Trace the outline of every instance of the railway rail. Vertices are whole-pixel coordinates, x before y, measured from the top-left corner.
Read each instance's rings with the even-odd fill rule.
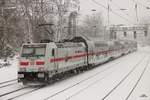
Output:
[[[129,93],[125,100],[128,100],[137,86],[142,78],[146,70],[147,69],[150,62],[150,58],[147,62],[146,67],[145,65],[144,69],[141,74],[139,78],[132,89]]]
[[[0,83],[0,88],[2,88],[16,84],[18,84],[17,79],[13,79],[11,80],[10,80],[3,82]]]
[[[0,85],[5,84],[10,82],[17,81],[17,79],[14,79],[6,81],[0,83]]]
[[[0,88],[8,87],[9,86],[14,85],[19,83],[17,82],[13,82],[15,83],[11,83],[4,85],[0,86]]]
[[[24,93],[22,93],[20,94],[9,98],[8,100],[12,100],[20,97],[31,93],[36,91],[46,86],[44,85],[42,86],[36,87],[36,88],[31,90]]]
[[[143,58],[142,61],[141,61],[134,66],[124,78],[113,88],[101,99],[104,100],[112,93],[126,80],[131,74],[138,66],[139,65],[145,60]],[[149,60],[148,61],[149,63]],[[146,65],[146,67],[147,67],[147,66]]]
[[[0,98],[2,98],[6,96],[8,96],[15,93],[20,92],[20,94],[19,95],[15,95],[15,96],[9,98],[8,100],[11,100],[24,95],[27,94],[31,93],[41,88],[42,87],[44,86],[35,87],[34,85],[35,88],[32,87],[34,86],[23,86],[21,87],[17,88],[19,89],[14,89],[8,92],[0,94]],[[3,89],[11,87],[14,85],[15,87],[15,85],[19,86],[19,82],[18,84],[17,79],[13,79],[11,80],[5,81],[0,83],[0,89]],[[24,89],[26,91],[26,89],[30,89],[30,90],[26,92],[23,92]]]
[[[0,94],[0,98],[7,98],[7,100],[12,100],[27,94],[29,94],[40,89],[44,87],[44,85],[42,86],[34,87],[36,86],[32,87],[34,86],[27,86],[16,89],[6,93]],[[9,97],[9,95],[10,95],[10,96]],[[12,95],[14,96],[11,96]]]

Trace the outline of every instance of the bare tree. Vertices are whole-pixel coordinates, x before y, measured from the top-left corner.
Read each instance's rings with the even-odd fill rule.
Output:
[[[11,4],[11,6],[7,3],[11,2],[6,0],[1,0],[0,5],[1,5],[0,10],[1,11],[0,16],[0,21],[1,19],[0,24],[0,29],[1,27],[0,32],[0,57],[6,56],[9,52],[7,52],[7,45],[12,42],[10,42],[11,40],[11,35],[14,35],[14,30],[15,32],[13,25],[12,20],[13,22],[12,18],[14,18],[13,13],[15,9],[14,8]]]
[[[47,6],[47,2],[44,0],[18,0],[17,4],[17,6],[18,4],[17,9],[19,13],[23,18],[26,30],[29,30],[25,32],[26,34],[27,39],[25,40],[29,40],[31,43],[32,39],[34,41],[39,41],[39,37],[41,37],[41,34],[46,32],[41,32],[41,29],[37,26],[42,23],[46,23],[45,19],[44,18],[48,12]]]

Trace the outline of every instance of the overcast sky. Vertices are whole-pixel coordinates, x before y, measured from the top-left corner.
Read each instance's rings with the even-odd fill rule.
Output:
[[[127,21],[112,13],[110,13],[110,25],[113,24],[121,24],[132,25],[133,23],[137,23],[141,21],[143,18],[144,17],[149,17],[150,15],[150,9],[149,10],[145,8],[149,6],[150,7],[150,0],[135,0],[136,1],[135,3],[134,0],[116,0],[111,0],[110,4],[111,8],[114,12],[128,20],[129,21]],[[107,18],[108,20],[107,14],[108,10],[95,3],[91,0],[80,0],[80,12],[81,16],[92,14],[97,12],[101,12],[103,16],[103,17],[105,20],[105,24],[107,25],[108,23]],[[107,7],[108,1],[109,0],[94,0],[97,2],[100,4],[101,4]],[[136,12],[135,9],[135,5],[137,2],[137,7],[138,9],[137,13],[138,15],[138,19],[139,21],[137,22]],[[119,10],[120,8],[124,9],[128,9],[123,11],[121,10]],[[94,12],[90,10],[95,9],[96,11]]]

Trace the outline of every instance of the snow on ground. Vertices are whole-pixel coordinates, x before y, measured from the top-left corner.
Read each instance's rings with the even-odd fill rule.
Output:
[[[134,71],[109,95],[108,96],[105,100],[125,100],[125,99],[134,86],[138,80],[148,61],[149,61],[148,66],[139,83],[131,95],[129,99],[130,100],[150,100],[150,78],[149,80],[150,72],[150,47],[140,47],[139,46],[138,51],[110,62],[106,64],[100,66],[96,68],[78,75],[74,76],[43,88],[30,94],[25,95],[16,99],[17,100],[43,100],[47,98],[47,100],[96,100],[100,100],[114,88],[132,69],[136,66]],[[15,59],[11,61],[12,65],[8,67],[0,69],[0,82],[2,82],[8,80],[17,78],[17,59]],[[70,86],[74,87],[70,88],[63,92],[57,93],[58,92],[65,89],[66,88]],[[5,91],[0,89],[0,92]],[[74,84],[78,84],[75,87]],[[17,85],[16,88],[18,87]]]
[[[126,99],[128,96],[130,92],[130,90],[131,92],[133,88],[140,76],[145,67],[145,65],[148,63],[146,62],[150,60],[149,57],[145,57],[147,58],[143,60],[142,63],[140,63],[137,67],[131,74],[128,78],[127,76],[127,79],[117,88],[116,89],[110,96],[108,96],[106,100],[115,100],[117,96],[117,100],[126,100]],[[138,100],[136,99],[130,99],[133,100]]]
[[[132,94],[130,99],[128,100],[150,100],[150,63],[149,66],[145,72],[143,76],[143,78],[141,78],[141,80],[138,85],[136,89],[135,90],[134,92],[133,90],[133,94]]]
[[[14,79],[18,78],[17,77],[17,65],[18,59],[17,61],[16,57],[12,58],[8,59],[8,60],[10,64],[10,65],[0,68],[0,83],[6,81]],[[2,64],[6,63],[2,60],[0,60],[0,63]]]

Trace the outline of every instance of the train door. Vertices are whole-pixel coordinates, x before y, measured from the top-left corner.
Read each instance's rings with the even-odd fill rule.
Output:
[[[88,47],[87,57],[87,61],[85,61],[89,63],[87,64],[94,64],[95,60],[94,59],[94,50],[95,52],[94,48],[95,50],[94,43],[90,41],[87,41],[87,45],[88,44],[86,48],[87,49]],[[87,51],[87,50],[86,49],[86,51]]]
[[[57,48],[53,48],[52,51],[53,62],[54,70],[58,70],[58,57],[57,59],[58,55],[58,49]]]

